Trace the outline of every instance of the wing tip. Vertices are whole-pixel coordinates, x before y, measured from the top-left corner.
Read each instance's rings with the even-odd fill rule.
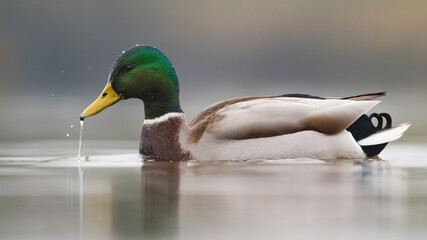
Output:
[[[382,92],[380,92],[370,93],[358,95],[347,97],[342,98],[342,99],[349,100],[355,100],[359,101],[364,100],[372,100],[383,96],[388,95],[388,92],[384,91]]]

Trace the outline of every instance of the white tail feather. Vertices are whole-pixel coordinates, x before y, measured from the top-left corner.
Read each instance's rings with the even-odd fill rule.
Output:
[[[377,132],[357,142],[361,146],[368,146],[386,143],[399,139],[403,134],[411,125],[408,121],[407,123],[403,123],[394,127]]]

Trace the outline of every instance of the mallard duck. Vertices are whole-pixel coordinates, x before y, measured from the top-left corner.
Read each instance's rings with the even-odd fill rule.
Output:
[[[326,159],[361,158],[377,156],[388,142],[399,139],[411,124],[406,123],[391,127],[391,117],[385,113],[368,115],[364,114],[380,102],[375,99],[386,94],[385,92],[366,94],[342,98],[327,98],[302,94],[286,94],[278,96],[241,97],[218,102],[208,107],[200,113],[188,124],[180,105],[178,77],[166,55],[156,48],[149,46],[136,46],[120,54],[113,66],[106,86],[97,99],[81,113],[81,120],[99,113],[106,108],[122,100],[132,98],[140,99],[144,102],[145,115],[140,142],[139,153],[146,158],[168,161],[195,160],[238,160],[261,159],[306,158]],[[377,124],[374,125],[372,119],[376,119]]]

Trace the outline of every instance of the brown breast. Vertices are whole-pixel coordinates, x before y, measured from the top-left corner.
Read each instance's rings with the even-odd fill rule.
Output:
[[[181,128],[183,121],[182,117],[176,116],[178,117],[171,117],[165,121],[146,124],[144,124],[141,135],[139,152],[143,155],[161,161],[179,161],[192,159],[192,155],[191,152],[185,151],[183,150],[179,141],[179,136]]]

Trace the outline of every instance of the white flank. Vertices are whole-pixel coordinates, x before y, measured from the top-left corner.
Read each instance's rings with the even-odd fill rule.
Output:
[[[144,124],[153,124],[166,121],[167,120],[171,118],[178,117],[182,117],[184,116],[183,113],[173,112],[172,113],[168,113],[159,117],[152,119],[146,119],[144,120]]]
[[[368,146],[386,143],[389,142],[394,141],[400,138],[403,134],[411,125],[408,121],[407,123],[403,123],[397,126],[393,127],[392,128],[383,130],[373,134],[357,142],[361,146]]]

